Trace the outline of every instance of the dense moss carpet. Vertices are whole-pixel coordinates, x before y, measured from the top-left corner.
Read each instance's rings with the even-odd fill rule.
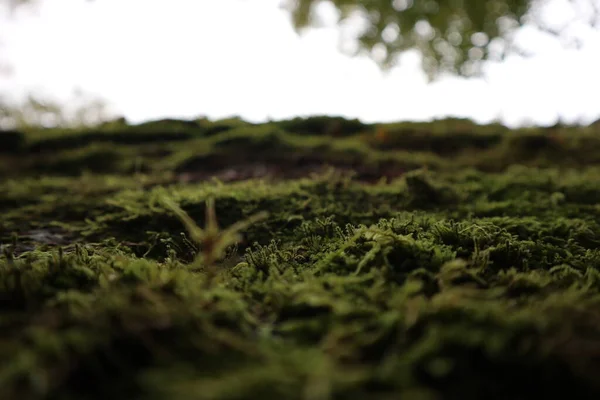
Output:
[[[133,126],[120,119],[92,129],[33,129],[0,133],[0,399],[465,399],[600,398],[600,125],[510,130],[499,125],[479,126],[465,120],[370,125],[340,118],[316,117],[254,125],[241,120],[154,121]]]

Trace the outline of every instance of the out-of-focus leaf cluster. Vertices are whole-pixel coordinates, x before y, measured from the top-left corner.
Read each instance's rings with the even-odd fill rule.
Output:
[[[365,26],[357,37],[359,45],[356,51],[367,51],[378,64],[386,70],[397,62],[397,55],[409,49],[418,49],[423,57],[423,68],[430,78],[434,78],[443,73],[451,73],[466,76],[478,75],[481,71],[482,61],[494,58],[501,59],[512,47],[512,35],[525,21],[533,7],[544,3],[528,0],[495,0],[489,1],[466,0],[330,0],[339,12],[339,23],[343,24],[357,17],[362,17]],[[314,25],[316,6],[323,0],[290,0],[286,5],[291,12],[294,27],[298,30]]]

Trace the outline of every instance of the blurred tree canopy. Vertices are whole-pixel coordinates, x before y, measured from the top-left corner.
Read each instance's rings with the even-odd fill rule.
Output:
[[[501,60],[512,51],[520,52],[511,39],[517,29],[527,23],[555,36],[560,36],[562,32],[545,24],[540,16],[541,9],[553,0],[282,0],[282,6],[290,12],[294,28],[298,31],[318,25],[317,5],[330,2],[339,12],[338,26],[354,19],[363,28],[355,35],[359,45],[353,50],[344,52],[354,55],[364,51],[385,70],[397,64],[397,56],[408,50],[416,49],[423,55],[423,68],[431,80],[443,73],[447,73],[470,76],[479,74],[484,61],[492,59]],[[600,0],[561,0],[588,14],[585,19],[596,28],[600,27]],[[8,5],[12,11],[20,5],[39,2],[41,0],[0,0],[0,4]]]
[[[75,90],[68,105],[49,96],[28,94],[25,99],[17,100],[12,100],[0,95],[0,129],[22,129],[42,127],[49,128],[53,127],[78,128],[96,126],[116,116],[108,104],[101,99],[80,90]]]
[[[526,22],[545,32],[558,36],[562,33],[546,25],[539,16],[539,11],[549,1],[543,0],[328,0],[340,12],[339,25],[357,16],[364,24],[362,31],[357,34],[358,46],[352,55],[365,50],[382,68],[387,69],[396,63],[398,54],[410,49],[418,49],[423,57],[423,68],[431,79],[444,72],[466,76],[478,75],[481,71],[482,62],[491,59],[502,59],[510,50],[518,50],[511,41],[512,34]],[[283,6],[291,12],[293,24],[297,31],[317,24],[316,6],[324,0],[287,0]],[[600,24],[598,17],[600,6],[597,0],[582,0],[589,5],[587,12],[596,14],[590,21],[597,28]],[[575,0],[565,0],[575,7],[583,1]]]
[[[7,7],[11,13],[18,7],[23,5],[35,3],[38,0],[0,0],[0,5],[3,5]]]
[[[42,127],[64,127],[77,128],[94,126],[115,117],[114,113],[106,102],[99,98],[76,88],[68,105],[46,94],[29,94],[21,99],[10,98],[0,93],[0,129],[22,129]],[[10,16],[19,7],[25,5],[35,6],[40,0],[0,0],[0,8],[5,7]],[[10,76],[12,67],[2,63],[0,58],[0,78],[4,75]],[[0,56],[2,55],[0,41]]]

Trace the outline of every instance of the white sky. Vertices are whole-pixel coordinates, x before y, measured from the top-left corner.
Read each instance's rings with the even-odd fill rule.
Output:
[[[544,125],[555,123],[559,116],[566,122],[588,123],[600,117],[600,32],[580,25],[575,33],[584,41],[581,50],[563,49],[555,40],[528,30],[523,32],[523,43],[537,54],[529,59],[513,57],[501,64],[491,65],[485,80],[449,78],[428,85],[416,56],[406,56],[403,63],[386,77],[368,58],[349,58],[338,51],[338,30],[332,26],[313,30],[299,37],[292,29],[288,14],[279,7],[280,0],[94,0],[42,0],[35,12],[23,8],[10,20],[0,10],[0,61],[11,63],[15,74],[0,80],[0,91],[16,96],[34,90],[65,99],[78,87],[109,102],[115,110],[133,122],[166,117],[192,118],[201,115],[216,118],[238,115],[252,121],[324,114],[356,117],[368,122],[429,119],[447,116],[467,117],[483,123],[498,119],[510,126],[532,123]],[[570,15],[565,0],[554,0],[548,15],[558,24]],[[325,17],[332,10],[324,6]]]

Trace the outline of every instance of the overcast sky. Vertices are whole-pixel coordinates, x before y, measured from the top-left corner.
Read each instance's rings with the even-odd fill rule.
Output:
[[[584,44],[580,50],[562,48],[558,41],[531,30],[522,32],[523,45],[537,54],[529,59],[513,57],[503,63],[490,66],[485,80],[449,78],[428,85],[416,55],[409,55],[403,59],[403,64],[386,76],[368,58],[349,58],[338,51],[338,30],[333,26],[317,29],[298,37],[291,27],[288,14],[278,6],[281,0],[94,0],[41,0],[36,10],[22,9],[10,20],[0,14],[0,62],[10,62],[15,73],[0,80],[0,91],[16,96],[32,90],[66,99],[76,87],[105,99],[117,111],[133,122],[166,117],[188,118],[203,115],[214,118],[236,115],[255,122],[303,115],[330,114],[359,118],[365,121],[423,120],[447,116],[467,117],[483,123],[498,119],[510,126],[531,123],[546,125],[555,123],[560,116],[564,121],[588,123],[600,117],[600,32],[581,25],[574,31]],[[559,24],[573,15],[564,0],[554,0],[547,14],[552,22]],[[333,21],[333,10],[326,5],[320,8],[325,21]]]

